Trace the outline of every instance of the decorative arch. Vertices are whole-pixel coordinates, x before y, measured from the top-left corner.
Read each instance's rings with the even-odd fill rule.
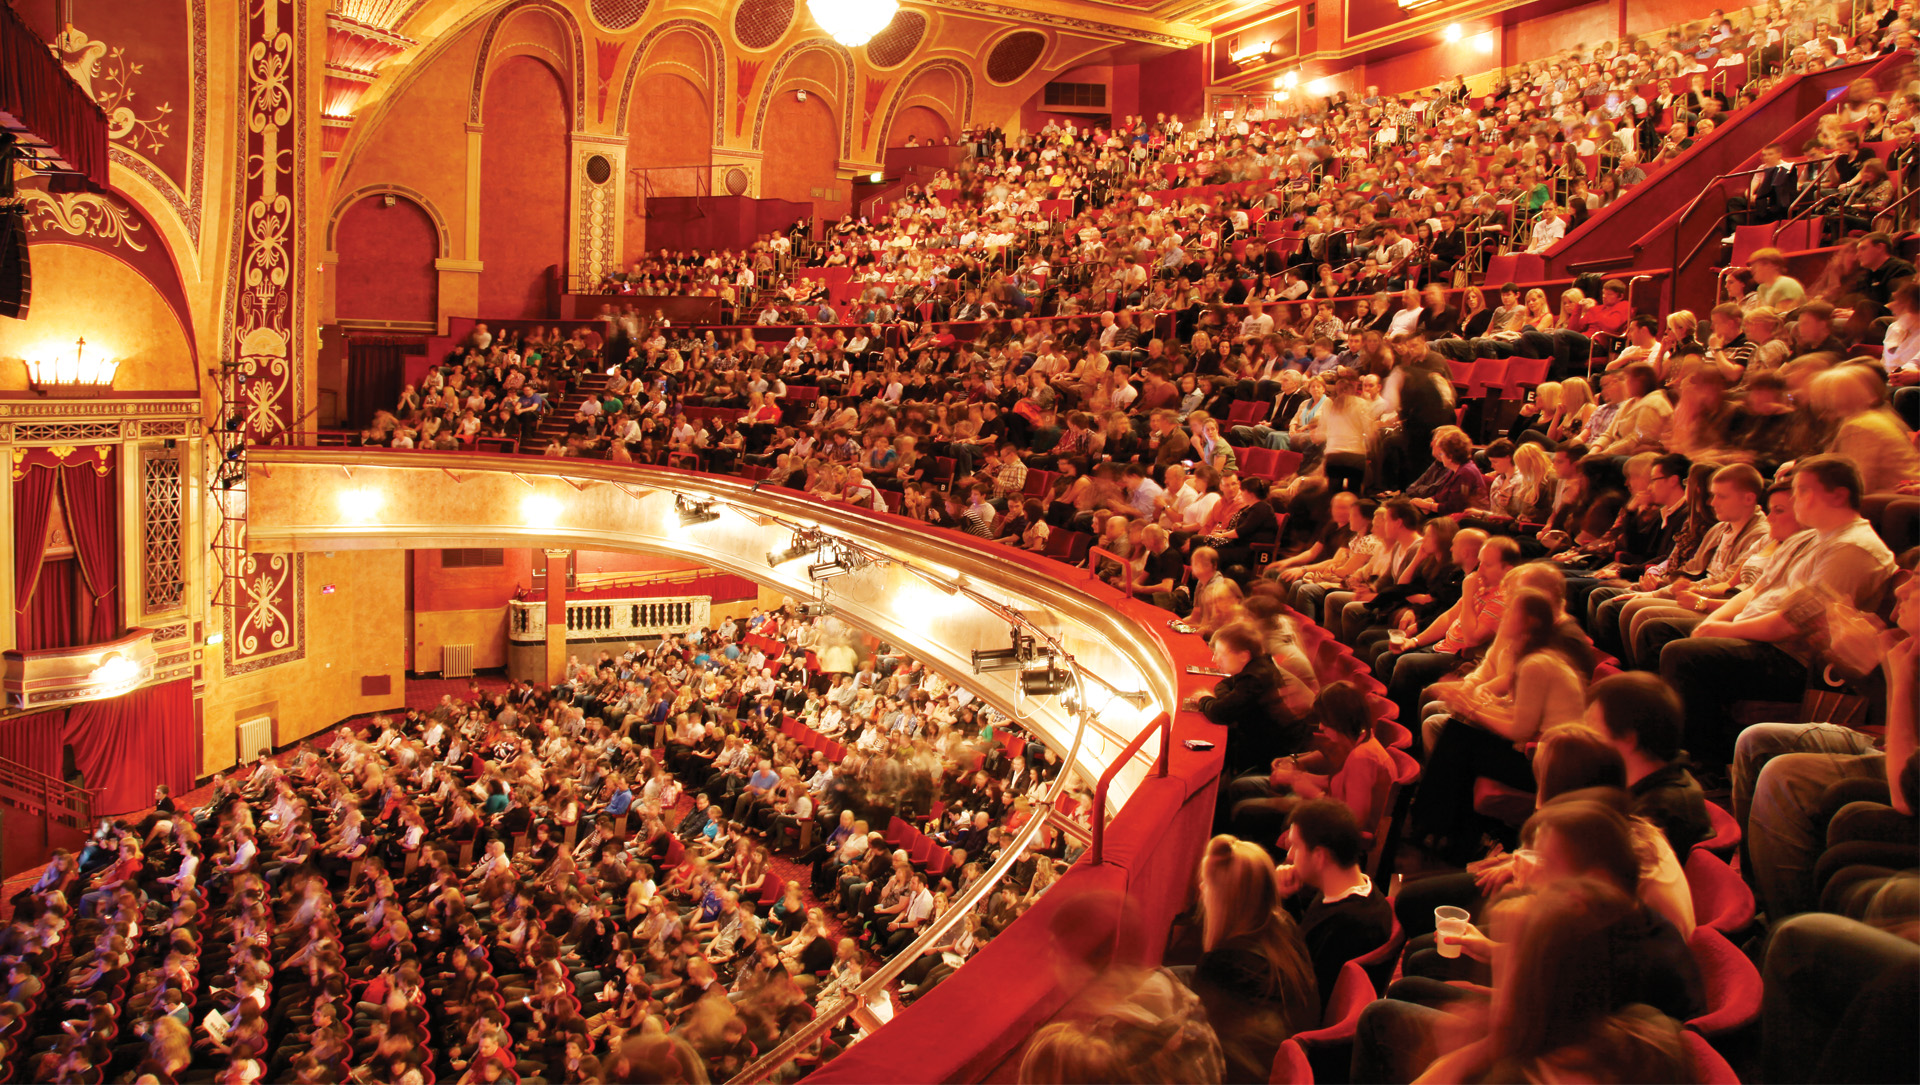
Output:
[[[482,40],[476,62],[470,97],[468,124],[482,123],[482,104],[485,86],[492,64],[495,41],[502,27],[516,14],[530,10],[538,10],[555,20],[565,32],[571,44],[571,71],[565,74],[573,89],[573,130],[577,132],[586,129],[586,73],[583,34],[572,13],[554,0],[514,0],[499,11],[490,21]]]
[[[972,70],[966,65],[952,58],[938,58],[917,66],[906,75],[890,101],[882,123],[876,146],[884,148],[890,136],[890,129],[899,110],[913,93],[914,86],[921,76],[936,69],[953,73],[961,90],[962,102],[949,105],[958,105],[958,116],[948,115],[950,127],[956,134],[970,122],[975,100],[975,85]]]
[[[829,39],[813,39],[797,43],[784,51],[776,61],[761,91],[752,136],[752,148],[761,149],[765,121],[772,99],[787,69],[798,56],[810,50],[821,50],[838,58],[840,68],[839,109],[842,121],[842,143],[838,157],[844,159],[851,157],[854,108],[853,95],[854,60],[849,49]]]
[[[651,46],[668,33],[679,31],[690,32],[705,45],[709,63],[709,82],[713,107],[713,145],[717,148],[724,143],[725,104],[727,100],[725,48],[716,30],[708,24],[689,18],[677,18],[665,21],[653,28],[641,41],[630,57],[622,85],[616,117],[627,118],[633,88],[645,65],[645,58]]]
[[[364,199],[382,195],[393,195],[413,203],[426,213],[434,225],[436,234],[436,259],[448,259],[452,257],[450,233],[445,217],[433,202],[427,196],[407,186],[387,183],[373,183],[358,188],[340,198],[328,215],[324,234],[327,251],[337,252],[336,236],[338,228],[347,211]]]

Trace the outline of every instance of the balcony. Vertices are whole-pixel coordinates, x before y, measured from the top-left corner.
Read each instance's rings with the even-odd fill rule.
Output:
[[[4,693],[7,709],[28,711],[116,697],[154,681],[160,664],[154,629],[136,629],[113,641],[84,646],[30,651],[7,650],[0,665],[0,692]]]

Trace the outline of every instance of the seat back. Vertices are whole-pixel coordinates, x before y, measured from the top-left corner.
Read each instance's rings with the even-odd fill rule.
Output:
[[[1740,1079],[1726,1060],[1708,1041],[1695,1032],[1684,1032],[1683,1039],[1688,1056],[1693,1065],[1694,1073],[1691,1079],[1704,1085],[1740,1085]]]
[[[1686,859],[1685,869],[1696,921],[1700,925],[1730,936],[1744,929],[1753,919],[1755,912],[1755,898],[1751,888],[1729,865],[1710,852],[1695,847]]]
[[[1710,838],[1695,845],[1696,849],[1704,849],[1724,860],[1729,860],[1740,844],[1743,835],[1740,826],[1731,813],[1712,801],[1707,801],[1705,805],[1713,834]]]
[[[1373,982],[1358,960],[1351,960],[1344,965],[1326,1003],[1322,1028],[1295,1034],[1293,1039],[1307,1056],[1316,1078],[1332,1081],[1347,1079],[1349,1072],[1352,1046],[1361,1012],[1377,997]]]
[[[1290,1039],[1281,1044],[1270,1074],[1270,1085],[1314,1085],[1313,1068],[1304,1051],[1297,1042]]]
[[[1757,967],[1719,931],[1700,925],[1693,933],[1688,945],[1701,971],[1708,1009],[1685,1024],[1710,1041],[1752,1025],[1759,1019],[1762,995],[1762,981]]]

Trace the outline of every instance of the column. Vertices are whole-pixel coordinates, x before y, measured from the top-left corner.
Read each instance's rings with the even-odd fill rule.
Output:
[[[545,632],[546,662],[546,680],[551,686],[564,678],[568,656],[566,610],[567,569],[569,553],[568,549],[545,549],[546,591],[546,623]]]

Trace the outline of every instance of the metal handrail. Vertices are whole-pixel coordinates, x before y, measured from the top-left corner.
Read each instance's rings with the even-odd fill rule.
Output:
[[[946,910],[932,919],[911,945],[879,968],[843,999],[819,1011],[811,1019],[730,1079],[728,1085],[745,1085],[765,1079],[849,1015],[863,1012],[868,1000],[894,982],[905,969],[924,954],[994,890],[1031,847],[1041,830],[1049,824],[1048,816],[1032,815],[992,867],[953,901]],[[1049,813],[1068,775],[1062,771],[1041,804]],[[1071,751],[1076,754],[1085,729],[1084,716]],[[877,1022],[865,1025],[871,1030]]]
[[[1130,561],[1113,551],[1099,547],[1093,547],[1089,550],[1086,568],[1089,579],[1098,579],[1098,571],[1100,559],[1105,558],[1114,562],[1121,568],[1122,588],[1128,595],[1132,595],[1135,587],[1134,571]]]
[[[1169,773],[1171,713],[1161,712],[1148,726],[1130,740],[1103,772],[1096,788],[1092,809],[1091,840],[1088,856],[1091,864],[1097,866],[1103,863],[1104,840],[1106,816],[1106,799],[1109,787],[1119,768],[1130,761],[1133,756],[1142,746],[1149,735],[1159,732],[1162,736],[1161,747],[1153,775],[1156,779]]]
[[[889,986],[989,895],[1026,853],[1046,826],[1071,773],[1063,770],[1052,781],[1045,797],[1035,803],[1035,815],[1029,818],[990,869],[952,901],[947,909],[932,919],[909,946],[880,967],[845,998],[823,1009],[817,1009],[815,1016],[729,1080],[729,1085],[746,1085],[763,1080],[851,1014],[867,1018],[860,1023],[871,1032],[881,1024],[864,1010],[870,998]],[[1074,738],[1061,764],[1074,765],[1087,732],[1090,712],[1077,712]],[[1078,703],[1086,705],[1085,680],[1076,664],[1072,671]],[[1071,656],[1043,630],[1032,630],[1070,662]],[[1093,823],[1099,826],[1104,816],[1097,812]],[[1105,776],[1098,799],[1104,800]],[[961,590],[972,596],[973,591],[963,586]],[[1097,800],[1095,810],[1104,812]]]
[[[1894,214],[1895,210],[1914,199],[1915,195],[1920,195],[1920,187],[1909,185],[1907,191],[1894,199],[1883,209],[1874,215],[1871,221],[1876,226],[1885,218]],[[1897,217],[1894,222],[1898,222]]]

